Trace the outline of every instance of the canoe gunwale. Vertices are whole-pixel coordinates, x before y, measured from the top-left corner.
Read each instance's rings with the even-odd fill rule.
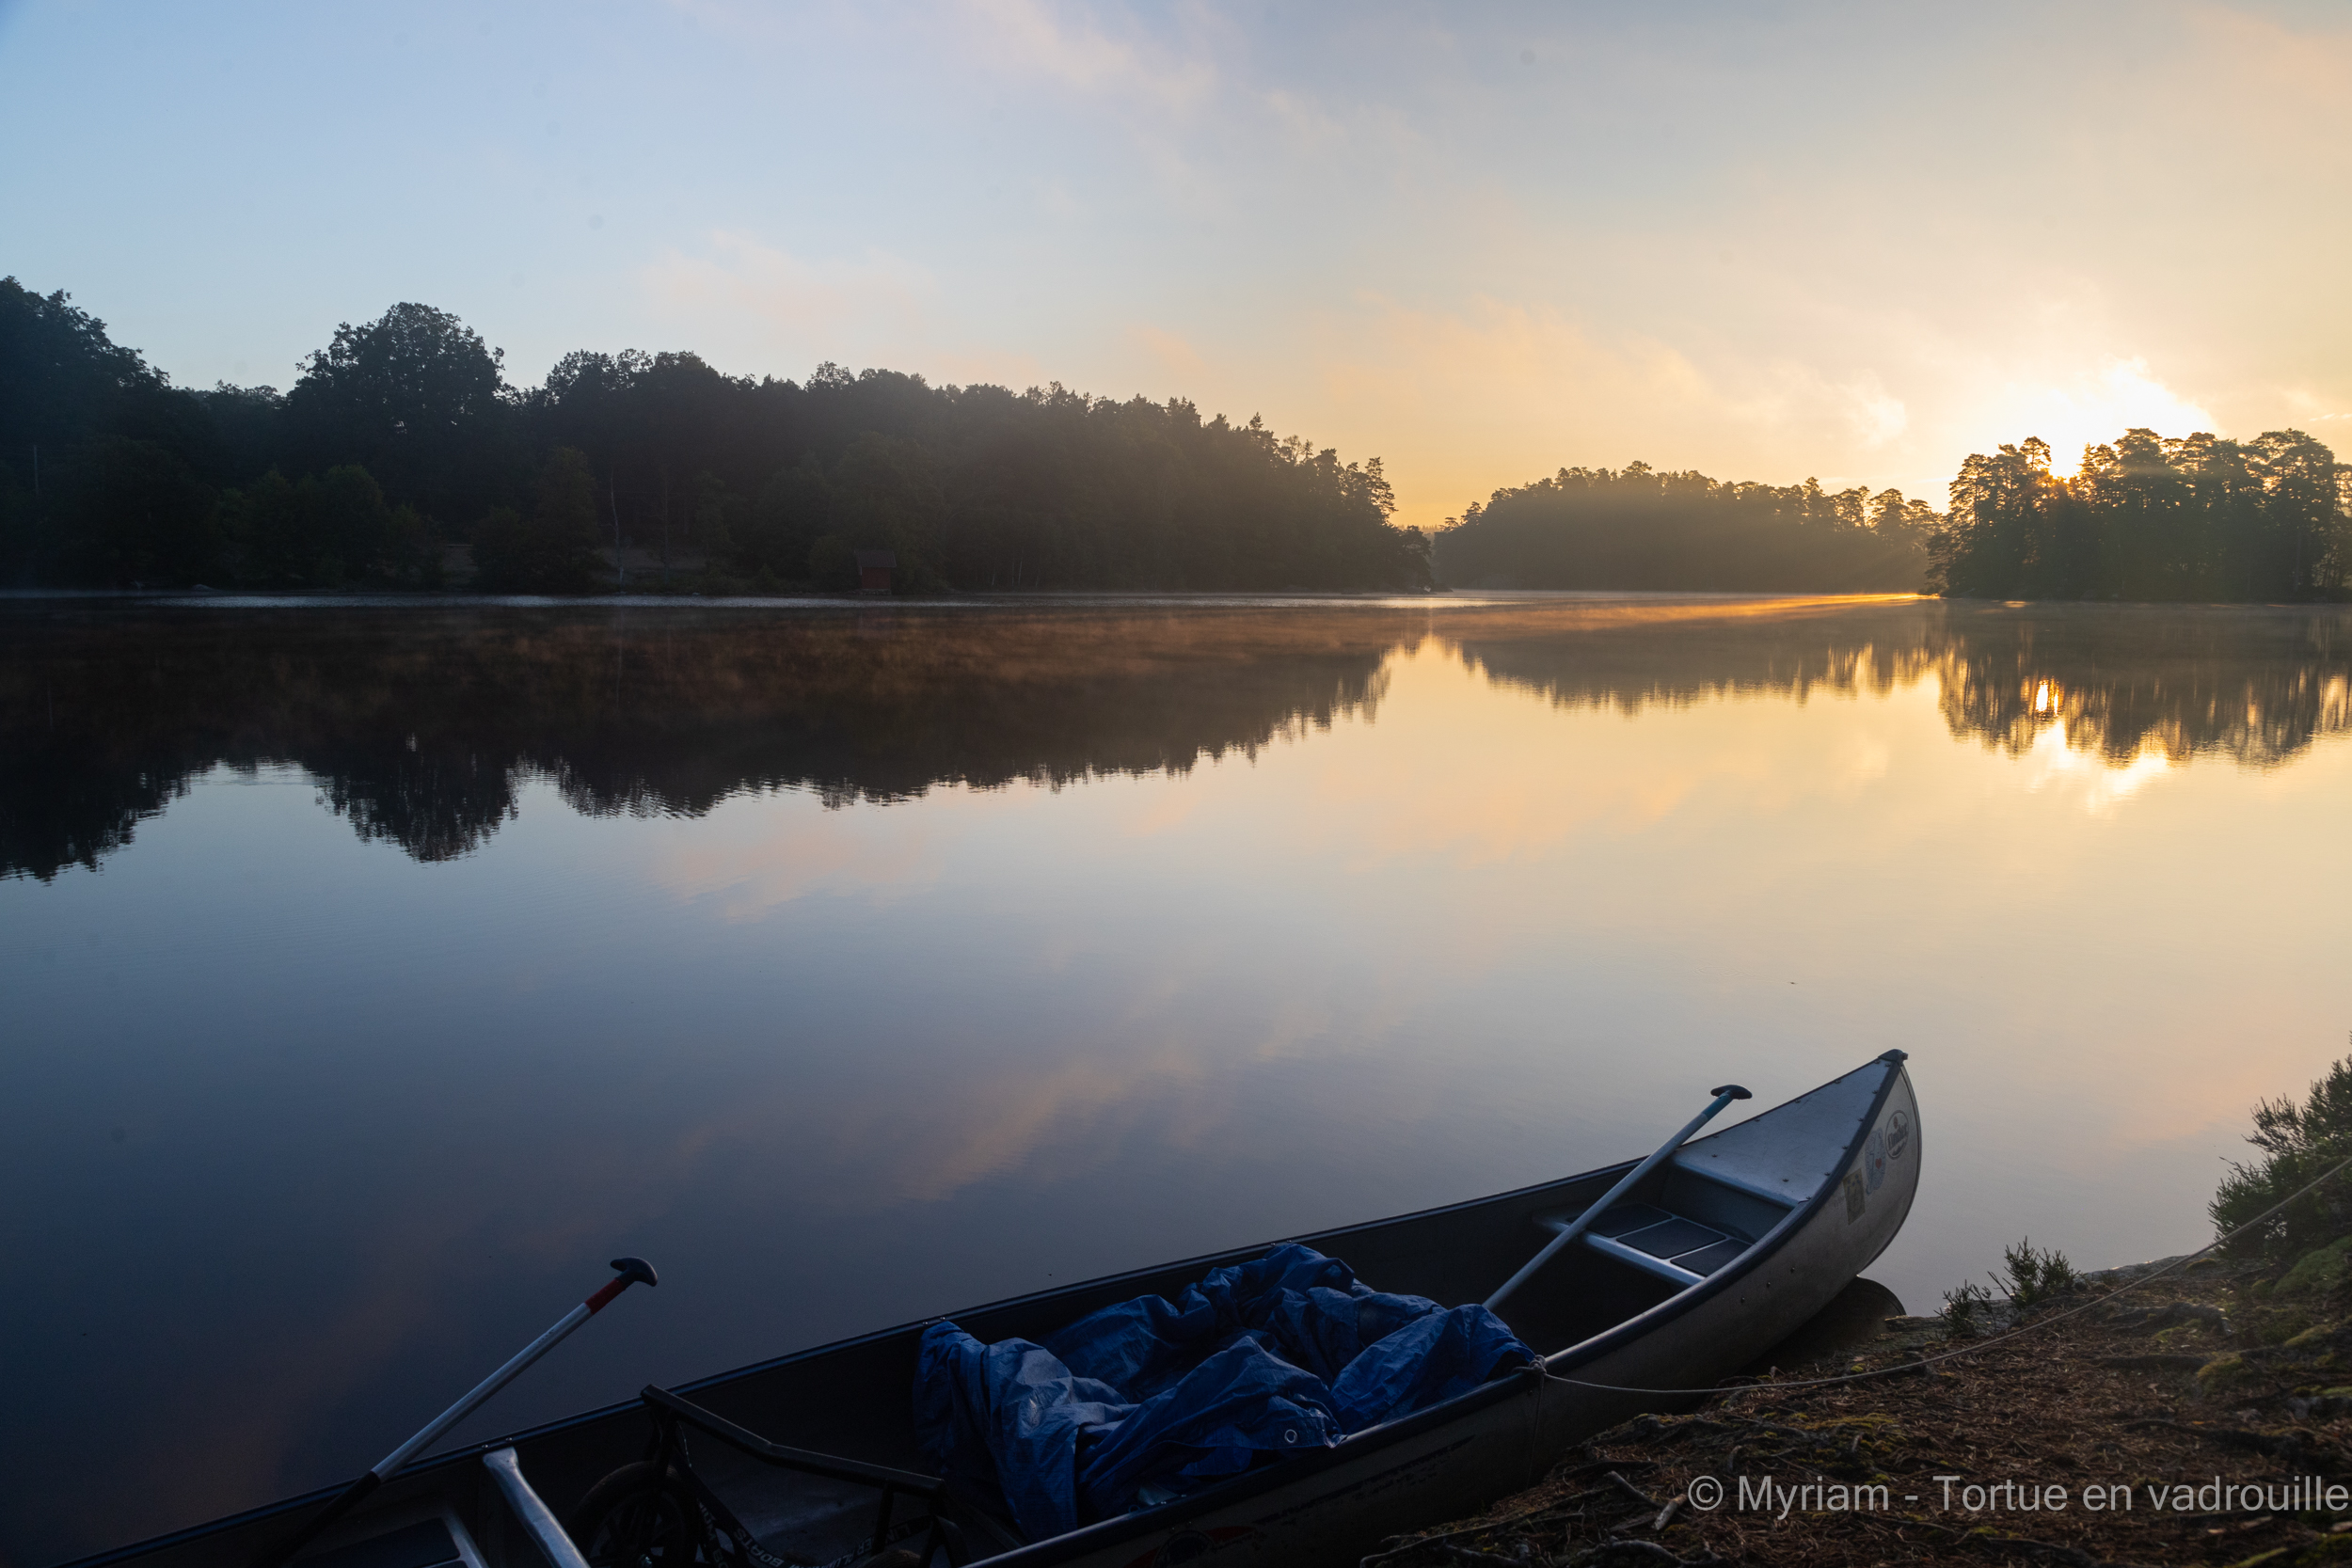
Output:
[[[1814,1194],[1776,1221],[1730,1264],[1594,1336],[1521,1365],[1443,1402],[1344,1437],[1332,1447],[1300,1454],[1159,1507],[1139,1510],[977,1560],[991,1568],[1035,1568],[1184,1527],[1195,1520],[1460,1421],[1520,1395],[1539,1395],[1546,1382],[1652,1335],[1731,1289],[1771,1260],[1835,1199],[1903,1076],[1904,1052],[1890,1050],[1872,1061],[1888,1069],[1846,1148]],[[1263,1256],[1270,1242],[1120,1272],[919,1319],[765,1359],[675,1385],[668,1391],[690,1398],[799,1363],[917,1334],[932,1323],[1041,1306],[1053,1300],[1180,1272],[1203,1271]],[[56,1568],[106,1568],[322,1505],[343,1490],[340,1483],[58,1564]],[[479,1463],[492,1449],[524,1447],[580,1428],[644,1411],[642,1400],[631,1398],[455,1449],[404,1467],[403,1483]],[[1639,1160],[1629,1160],[1507,1191],[1291,1238],[1311,1243],[1341,1243],[1350,1234],[1504,1204],[1629,1171]]]
[[[1454,1398],[1400,1418],[1351,1433],[1330,1448],[1302,1453],[1153,1509],[1139,1510],[976,1561],[975,1568],[1034,1568],[1176,1528],[1269,1491],[1311,1480],[1312,1476],[1455,1422],[1531,1389],[1538,1394],[1559,1367],[1586,1364],[1657,1331],[1696,1309],[1770,1260],[1833,1200],[1903,1077],[1904,1053],[1891,1051],[1873,1060],[1888,1068],[1855,1132],[1816,1193],[1775,1223],[1732,1263],[1602,1333],[1518,1367]],[[1464,1203],[1392,1217],[1399,1222],[1474,1207],[1632,1168],[1639,1161],[1628,1162]]]

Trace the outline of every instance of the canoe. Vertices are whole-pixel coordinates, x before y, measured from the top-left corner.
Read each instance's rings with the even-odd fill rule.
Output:
[[[313,1568],[580,1568],[580,1554],[645,1568],[646,1553],[613,1552],[609,1504],[660,1429],[689,1433],[692,1473],[740,1517],[746,1541],[723,1554],[743,1568],[863,1561],[883,1536],[899,1561],[996,1568],[1253,1568],[1355,1561],[1389,1536],[1471,1512],[1540,1480],[1571,1446],[1637,1414],[1689,1406],[1704,1387],[1756,1359],[1826,1306],[1893,1241],[1914,1201],[1921,1155],[1917,1107],[1901,1052],[1892,1052],[1803,1096],[1680,1148],[1509,1298],[1500,1315],[1539,1358],[1440,1403],[1169,1501],[1041,1540],[1024,1541],[998,1512],[931,1483],[914,1430],[912,1382],[925,1321],[798,1353],[437,1457],[398,1474],[296,1562]],[[1451,1303],[1482,1301],[1640,1163],[1631,1161],[1486,1198],[1293,1239],[1347,1263],[1377,1289]],[[1176,1295],[1209,1271],[1263,1255],[1268,1243],[1089,1281],[951,1314],[979,1339],[1041,1338],[1090,1311],[1143,1294]],[[84,1560],[71,1568],[247,1568],[333,1494],[328,1490]]]

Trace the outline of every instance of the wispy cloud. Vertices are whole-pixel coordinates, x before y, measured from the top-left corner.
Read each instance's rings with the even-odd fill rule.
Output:
[[[1130,337],[1171,374],[1197,379],[1203,375],[1205,368],[1201,356],[1183,335],[1146,324],[1139,324],[1130,328]]]
[[[1167,107],[1185,108],[1204,101],[1216,87],[1217,72],[1206,55],[1146,40],[1134,28],[1128,37],[1113,37],[1086,8],[1051,7],[1042,0],[961,0],[983,59],[996,68],[1043,79],[1087,95],[1135,97]]]
[[[735,231],[709,233],[700,253],[668,249],[642,272],[641,281],[659,310],[712,335],[702,340],[707,353],[723,358],[729,342],[742,343],[746,321],[760,324],[755,338],[761,346],[845,358],[889,344],[913,344],[924,336],[938,288],[929,271],[900,258],[875,252],[857,258],[807,259]]]

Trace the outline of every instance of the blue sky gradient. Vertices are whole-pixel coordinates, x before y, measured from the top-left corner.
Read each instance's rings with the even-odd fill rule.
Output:
[[[182,384],[292,383],[301,355],[403,298],[453,309],[506,353],[510,378],[528,385],[570,348],[691,348],[729,372],[800,377],[823,359],[1019,387],[1054,380],[1104,395],[1178,396],[1388,463],[1407,521],[1433,523],[1492,489],[1573,464],[1697,467],[1725,477],[1895,484],[1933,499],[1967,451],[2041,434],[2062,457],[2129,424],[2245,435],[2288,423],[2352,448],[2352,323],[2342,280],[2352,165],[2352,12],[2337,5],[1997,5],[1088,6],[1023,0],[914,5],[660,4],[145,7],[23,1],[0,7],[0,269],[40,291],[63,288]]]

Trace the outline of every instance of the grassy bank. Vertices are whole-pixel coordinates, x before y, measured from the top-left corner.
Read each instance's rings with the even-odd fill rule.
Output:
[[[1777,1368],[1686,1413],[1641,1417],[1573,1450],[1544,1482],[1485,1512],[1389,1543],[1367,1568],[1434,1568],[1467,1563],[1623,1568],[1635,1564],[1851,1565],[1956,1561],[2089,1567],[2107,1563],[2301,1564],[2352,1562],[2352,1212],[2336,1191],[2348,1173],[2215,1255],[2081,1275],[2029,1247],[2015,1254],[2001,1293],[1959,1289],[1936,1316],[1886,1319],[1834,1354]],[[2214,1205],[2223,1223],[2241,1224],[2352,1153],[2352,1067],[2341,1066],[2304,1101],[2259,1107],[2254,1139],[2265,1157],[2232,1176]]]

